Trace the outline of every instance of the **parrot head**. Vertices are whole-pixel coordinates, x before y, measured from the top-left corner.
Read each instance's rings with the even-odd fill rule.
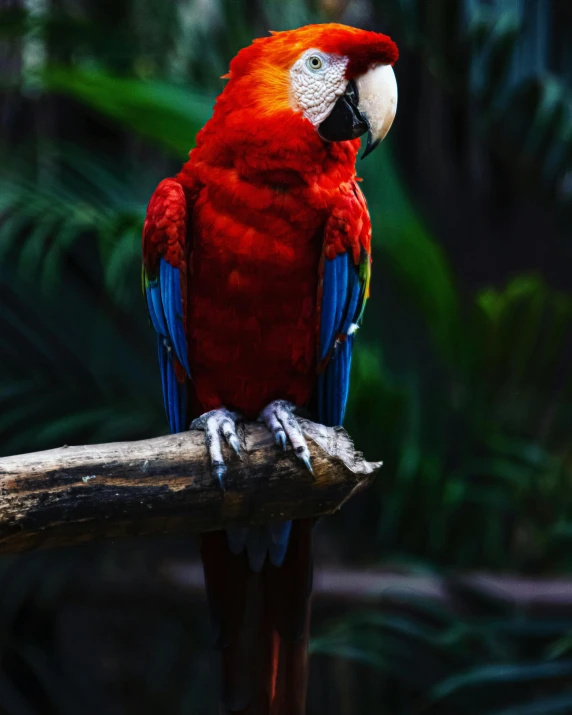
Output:
[[[231,63],[228,78],[234,89],[233,94],[241,93],[242,104],[260,116],[293,113],[310,123],[323,141],[332,142],[353,140],[367,133],[367,144],[364,157],[372,151],[388,133],[395,116],[397,105],[397,85],[392,67],[398,57],[398,50],[394,42],[386,35],[332,23],[306,26],[295,30],[273,33],[268,37],[258,39],[238,53]]]

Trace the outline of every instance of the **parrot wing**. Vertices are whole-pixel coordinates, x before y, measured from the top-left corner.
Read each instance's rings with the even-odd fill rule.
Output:
[[[319,303],[320,310],[318,360],[318,418],[323,424],[335,426],[342,424],[347,402],[354,335],[360,323],[369,293],[371,269],[370,245],[371,237],[371,227],[365,199],[355,181],[351,191],[344,194],[342,200],[334,209],[326,226],[319,284]]]
[[[157,187],[150,200],[143,230],[143,288],[150,320],[157,334],[158,352],[165,408],[172,432],[180,432],[186,428],[187,377],[190,378],[187,340],[185,332],[185,325],[187,290],[187,201],[181,184],[176,179],[165,179]]]

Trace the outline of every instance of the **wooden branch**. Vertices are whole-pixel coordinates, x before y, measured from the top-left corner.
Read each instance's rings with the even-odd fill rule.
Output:
[[[194,431],[144,441],[70,447],[0,459],[0,554],[41,548],[79,544],[97,539],[158,534],[200,532],[219,529],[230,523],[252,524],[284,519],[313,517],[337,511],[347,499],[370,483],[382,463],[367,463],[356,450],[346,432],[340,428],[329,428],[304,420],[300,420],[311,450],[314,477],[302,466],[290,449],[285,453],[277,449],[269,432],[259,424],[246,424],[240,434],[244,452],[242,462],[228,450],[226,457],[229,468],[224,492],[211,474],[204,445],[204,433]]]

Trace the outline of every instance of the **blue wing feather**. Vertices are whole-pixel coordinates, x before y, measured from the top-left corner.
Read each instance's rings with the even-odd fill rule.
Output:
[[[345,335],[347,335],[351,325],[356,319],[356,313],[362,292],[359,280],[357,269],[350,265],[349,273],[348,288],[348,296],[349,296],[343,324],[340,332]]]
[[[146,288],[147,301],[150,318],[154,328],[161,336],[168,337],[168,332],[161,299],[161,290],[158,279],[149,282]]]
[[[277,567],[282,566],[286,554],[292,523],[290,520],[285,522],[277,522],[269,524],[269,529],[271,540],[269,547],[269,554],[271,563]]]
[[[168,399],[167,372],[168,353],[164,343],[164,339],[161,335],[157,335],[157,341],[159,364],[162,386],[162,390],[165,413],[169,416]]]
[[[185,425],[184,420],[185,416],[184,401],[184,386],[178,380],[174,368],[173,361],[169,359],[168,368],[169,409],[169,419],[172,431],[176,433],[183,431]]]
[[[162,305],[169,334],[177,358],[189,375],[187,351],[187,345],[183,322],[183,310],[179,269],[172,266],[162,258],[160,265],[160,275],[159,279],[161,288]]]
[[[349,392],[349,387],[351,368],[351,364],[353,344],[353,336],[349,335],[341,347],[341,364],[340,371],[345,377],[342,381],[342,389],[340,390],[340,394],[338,410],[342,420],[345,414]]]
[[[318,405],[318,420],[327,425],[342,425],[347,403],[353,343],[353,335],[350,331],[352,325],[358,321],[365,294],[364,286],[350,253],[342,253],[334,259],[324,261],[319,350],[320,361],[328,359],[325,369],[318,377],[317,401]]]
[[[333,261],[336,269],[336,303],[335,326],[336,333],[340,332],[343,319],[344,312],[347,302],[348,272],[348,254],[342,254]]]
[[[335,336],[335,323],[337,299],[336,278],[336,270],[335,261],[325,260],[324,265],[321,317],[320,334],[320,361],[324,359],[331,347]]]
[[[175,369],[174,359],[178,360],[190,377],[187,353],[187,344],[183,322],[183,309],[179,269],[173,267],[162,258],[159,265],[159,276],[151,280],[147,279],[145,283],[145,291],[150,319],[157,333],[159,362],[165,410],[168,418],[171,432],[175,433],[186,429],[186,407],[187,387],[184,382],[179,382]]]
[[[240,554],[245,549],[247,536],[249,531],[248,527],[231,524],[226,527],[227,540],[230,550],[236,555]]]
[[[255,573],[259,573],[263,566],[270,546],[271,541],[269,527],[265,525],[256,526],[250,527],[246,539],[246,547],[250,568]]]

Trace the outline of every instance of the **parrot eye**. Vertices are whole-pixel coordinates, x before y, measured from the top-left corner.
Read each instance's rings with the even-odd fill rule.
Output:
[[[307,64],[310,69],[315,71],[321,69],[323,65],[322,59],[320,57],[316,56],[312,56],[307,59]]]

